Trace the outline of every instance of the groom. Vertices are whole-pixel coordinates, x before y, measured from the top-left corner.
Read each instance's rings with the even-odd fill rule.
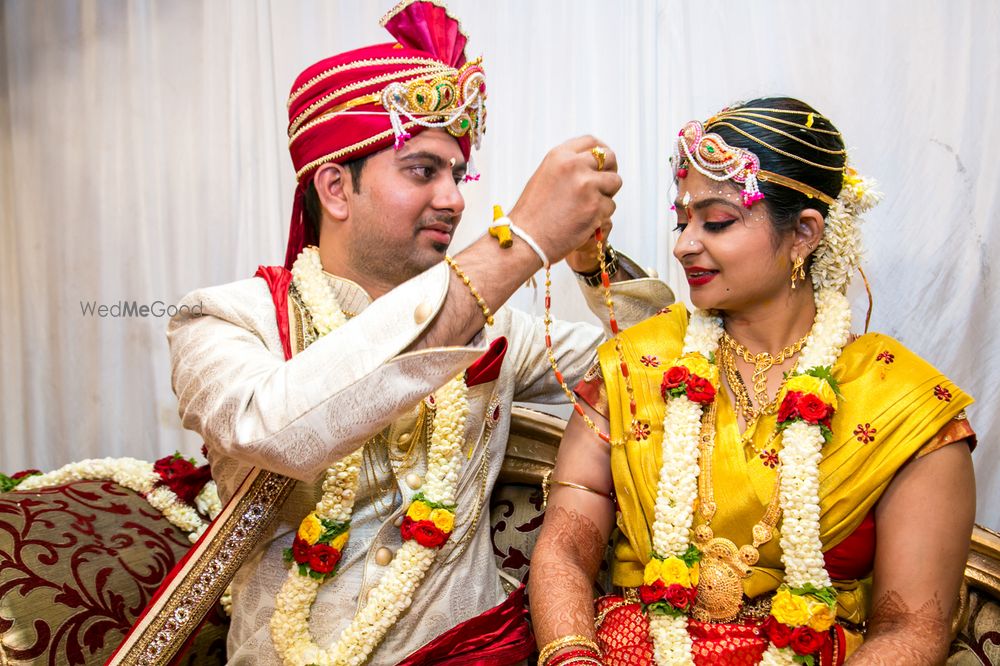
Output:
[[[620,181],[613,152],[590,136],[571,140],[548,153],[509,213],[510,246],[485,234],[451,259],[446,254],[465,207],[459,184],[473,176],[470,156],[485,131],[485,76],[477,61],[465,60],[465,36],[445,9],[429,1],[406,1],[397,6],[382,22],[397,41],[347,52],[316,63],[298,76],[289,99],[289,143],[298,183],[284,268],[262,268],[254,278],[194,291],[182,303],[202,303],[204,316],[177,315],[168,329],[174,381],[184,425],[202,435],[223,501],[241,495],[240,484],[255,468],[296,480],[285,499],[273,499],[274,524],[258,534],[255,548],[234,579],[232,621],[228,642],[230,664],[272,664],[316,661],[319,647],[343,651],[371,664],[459,663],[466,654],[504,664],[525,658],[533,649],[519,590],[508,597],[494,561],[489,532],[489,498],[504,458],[512,401],[563,401],[563,389],[547,365],[546,337],[569,386],[590,367],[603,332],[592,325],[555,322],[545,337],[542,321],[503,304],[541,266],[564,259],[579,275],[589,306],[607,321],[593,234],[603,223],[608,230]],[[395,561],[421,504],[440,484],[428,470],[428,443],[441,437],[446,409],[428,396],[461,372],[469,411],[452,429],[461,435],[460,468],[442,484],[454,489],[453,523],[435,523],[446,539],[423,577],[412,575],[413,563]],[[612,252],[609,269],[617,315],[623,325],[643,319],[674,300],[668,288]],[[291,568],[328,576],[315,598],[280,595]],[[393,606],[363,612],[384,580],[402,581]],[[311,515],[317,509],[320,517],[350,516],[349,537],[321,522]],[[324,485],[325,470],[340,461],[346,471]],[[363,618],[393,618],[390,627]]]

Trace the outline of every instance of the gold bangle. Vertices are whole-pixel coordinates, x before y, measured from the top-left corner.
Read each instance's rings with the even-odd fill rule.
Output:
[[[495,323],[488,305],[482,297],[469,278],[461,269],[451,256],[445,254],[445,261],[452,269],[469,290],[483,314],[487,325],[491,326]]]
[[[541,649],[538,660],[538,664],[545,666],[546,662],[552,657],[554,653],[561,649],[572,646],[579,646],[588,648],[600,655],[600,649],[596,642],[582,635],[567,635],[555,639],[547,644]]]
[[[543,509],[547,506],[548,497],[551,490],[551,484],[556,484],[589,492],[605,498],[613,502],[615,501],[613,493],[608,493],[594,489],[584,485],[571,482],[563,481],[551,478],[553,470],[551,468],[543,477],[542,481],[543,499]]]

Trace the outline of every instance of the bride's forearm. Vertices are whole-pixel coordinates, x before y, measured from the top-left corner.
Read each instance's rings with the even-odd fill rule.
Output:
[[[550,506],[546,514],[541,535],[532,556],[529,590],[532,620],[538,645],[542,647],[558,637],[569,635],[580,635],[593,639],[595,632],[593,614],[593,582],[603,557],[605,542],[597,525],[584,514],[561,506]]]

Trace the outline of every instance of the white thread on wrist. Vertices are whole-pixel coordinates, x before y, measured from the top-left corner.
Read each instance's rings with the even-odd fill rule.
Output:
[[[542,262],[544,268],[549,269],[550,263],[540,245],[524,230],[518,226],[508,217],[505,216],[498,220],[494,221],[494,226],[499,226],[505,224],[509,226],[511,233],[521,238],[535,253]]]

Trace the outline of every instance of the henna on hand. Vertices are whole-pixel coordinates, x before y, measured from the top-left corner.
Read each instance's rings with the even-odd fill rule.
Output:
[[[594,632],[592,584],[604,554],[605,542],[597,525],[584,514],[558,506],[550,506],[546,514],[539,540],[531,558],[530,593],[531,614],[538,644],[543,645],[560,636],[578,634],[593,638]]]
[[[852,665],[870,664],[877,666],[905,663],[909,666],[923,666],[943,663],[946,657],[950,634],[950,620],[943,607],[937,593],[918,608],[912,610],[897,591],[889,589],[873,605],[869,628],[864,645],[847,662]]]

